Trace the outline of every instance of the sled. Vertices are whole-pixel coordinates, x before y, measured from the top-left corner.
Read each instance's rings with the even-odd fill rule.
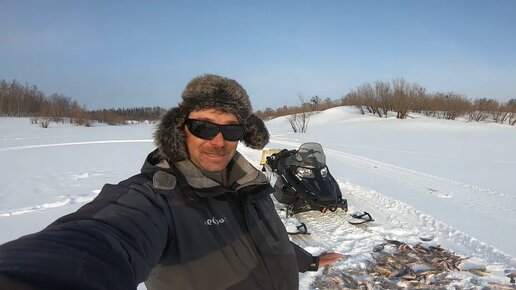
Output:
[[[326,164],[326,157],[321,145],[315,142],[308,142],[302,144],[297,150],[277,149],[266,149],[262,151],[262,159],[260,163],[263,167],[262,168],[275,190],[274,196],[278,202],[286,205],[286,218],[295,214],[308,211],[333,212],[339,210],[348,211],[347,199],[343,198],[339,187],[336,181],[331,174]],[[374,220],[368,212],[351,215],[353,219],[348,223],[356,225],[372,221]]]

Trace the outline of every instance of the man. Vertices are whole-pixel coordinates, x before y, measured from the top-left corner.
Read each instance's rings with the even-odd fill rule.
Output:
[[[182,102],[164,115],[155,134],[155,142],[158,148],[148,156],[140,173],[116,185],[105,185],[97,198],[74,213],[60,218],[42,231],[0,246],[0,289],[134,289],[144,280],[149,290],[176,289],[298,289],[298,271],[315,270],[320,266],[332,263],[341,257],[333,252],[316,258],[290,242],[270,198],[273,189],[264,175],[245,160],[236,150],[239,141],[252,148],[261,149],[268,143],[269,134],[263,122],[252,113],[252,108],[246,92],[236,81],[215,75],[204,75],[191,80],[182,94]]]

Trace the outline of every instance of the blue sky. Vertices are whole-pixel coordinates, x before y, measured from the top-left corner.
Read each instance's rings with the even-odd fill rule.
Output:
[[[191,77],[204,73],[217,73],[235,79],[245,87],[256,109],[299,104],[298,95],[337,99],[363,83],[399,78],[418,83],[432,92],[456,92],[472,98],[487,97],[505,101],[516,97],[516,0],[468,1],[415,0],[369,1],[254,1],[247,0],[221,1],[161,1],[149,0],[133,1],[97,0],[79,1],[61,0],[50,1],[0,0],[0,79],[14,80],[38,86],[47,95],[56,92],[69,96],[90,109],[116,107],[157,106],[169,107],[177,104],[182,90]]]

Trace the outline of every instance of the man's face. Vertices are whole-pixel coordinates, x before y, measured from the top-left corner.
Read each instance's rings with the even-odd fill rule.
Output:
[[[239,141],[229,141],[225,140],[220,132],[211,140],[204,140],[193,135],[185,124],[186,144],[190,159],[193,163],[202,169],[209,172],[220,172],[224,170],[234,155]],[[211,109],[204,109],[202,110],[194,111],[189,114],[188,118],[204,121],[208,121],[220,125],[239,124],[237,117],[233,114]]]

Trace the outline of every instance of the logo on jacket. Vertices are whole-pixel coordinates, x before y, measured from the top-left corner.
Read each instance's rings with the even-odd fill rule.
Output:
[[[209,226],[216,225],[218,225],[217,226],[226,222],[226,217],[219,218],[213,217],[204,221],[205,225]]]

